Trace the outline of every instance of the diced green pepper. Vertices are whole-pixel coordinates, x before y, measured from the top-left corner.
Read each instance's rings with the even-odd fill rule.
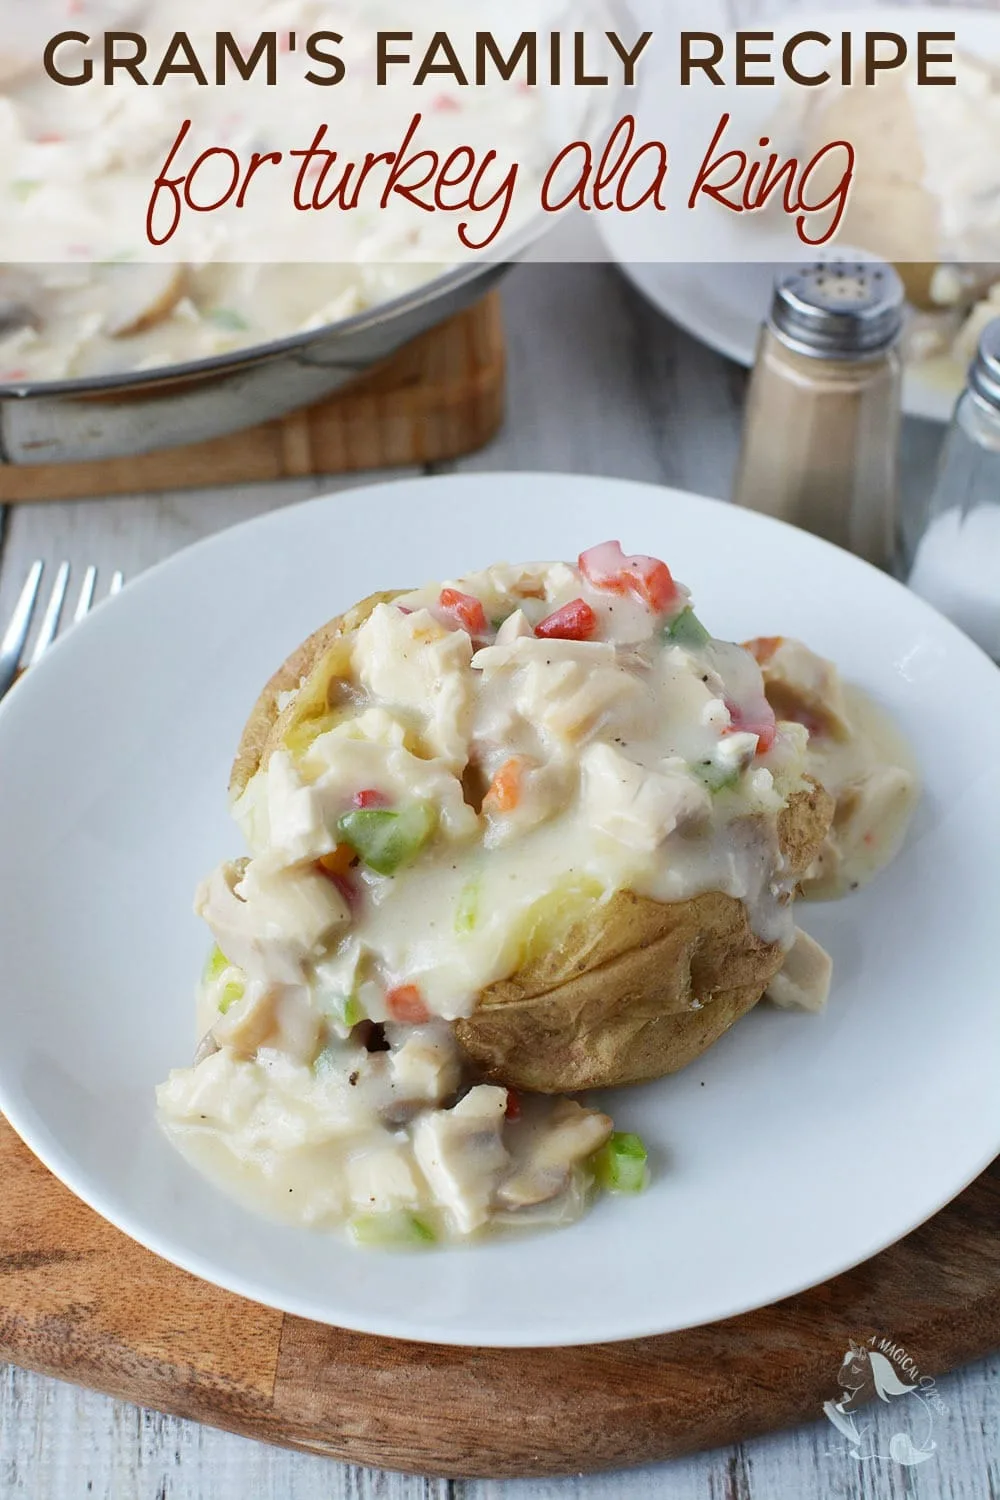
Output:
[[[344,1024],[352,1029],[366,1019],[366,1014],[358,999],[352,995],[346,1002],[344,1009]]]
[[[437,1235],[432,1225],[419,1215],[405,1212],[367,1213],[354,1215],[348,1222],[349,1232],[357,1244],[368,1247],[385,1248],[423,1248],[436,1242]]]
[[[232,1006],[244,997],[245,989],[243,984],[232,980],[223,988],[218,1007],[221,1014],[225,1015]]]
[[[326,992],[319,997],[320,1006],[335,1034],[342,1038],[348,1036],[358,1024],[367,1019],[366,1012],[356,996]]]
[[[481,887],[479,879],[473,879],[466,884],[461,893],[457,904],[454,925],[457,934],[468,934],[474,930],[478,922],[481,897]]]
[[[705,785],[709,791],[715,794],[738,787],[743,771],[738,767],[720,765],[713,761],[696,763],[692,768],[693,772]]]
[[[595,1153],[591,1160],[596,1180],[600,1186],[611,1192],[620,1193],[638,1193],[644,1189],[648,1182],[647,1151],[640,1137],[630,1133],[615,1132],[606,1144]]]
[[[341,816],[337,826],[339,837],[353,848],[367,866],[378,874],[391,875],[414,860],[435,832],[436,812],[427,802],[415,802],[398,811],[376,809],[360,809]]]
[[[679,646],[696,648],[706,644],[711,640],[711,636],[698,619],[693,610],[689,607],[683,610],[672,622],[666,633],[666,640]]]
[[[16,179],[11,184],[11,191],[15,199],[20,203],[27,203],[41,185],[40,181],[32,179]]]
[[[202,977],[204,985],[209,986],[218,982],[225,972],[236,967],[230,962],[216,944],[211,950],[205,964]],[[219,998],[218,1006],[220,1013],[224,1014],[238,1001],[243,998],[245,987],[242,981],[232,980],[225,985]]]
[[[218,945],[213,945],[206,960],[203,972],[203,980],[207,985],[217,980],[227,968],[231,967],[229,961],[222,952]]]

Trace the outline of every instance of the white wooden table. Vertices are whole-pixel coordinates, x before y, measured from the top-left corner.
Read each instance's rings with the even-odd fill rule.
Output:
[[[598,1495],[679,1500],[965,1500],[1000,1498],[1000,1356],[941,1381],[940,1392],[952,1412],[935,1433],[940,1453],[909,1472],[891,1464],[861,1466],[835,1453],[836,1435],[824,1421],[797,1431],[660,1467],[610,1477],[502,1484],[397,1477],[289,1453],[140,1409],[10,1368],[0,1388],[0,1494],[43,1500],[329,1500],[419,1500],[585,1500]],[[510,406],[507,427],[491,448],[456,466],[464,469],[570,470],[658,481],[721,497],[727,495],[738,443],[745,374],[657,317],[609,266],[524,266],[511,274],[504,290],[511,355]],[[339,481],[307,480],[265,486],[141,496],[113,501],[15,507],[7,514],[0,544],[0,620],[8,613],[31,558],[69,559],[78,570],[91,561],[131,576],[207,533],[312,494],[346,487]],[[910,423],[905,434],[908,483],[924,484],[940,438],[937,430]]]

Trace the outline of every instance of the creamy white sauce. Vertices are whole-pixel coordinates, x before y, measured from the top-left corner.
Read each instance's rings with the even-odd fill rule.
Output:
[[[802,893],[808,900],[837,898],[864,887],[898,855],[920,793],[920,777],[913,753],[887,713],[859,688],[845,684],[844,695],[850,732],[844,740],[825,735],[811,735],[807,757],[810,773],[828,789],[838,802],[834,823],[820,857],[802,884]]]

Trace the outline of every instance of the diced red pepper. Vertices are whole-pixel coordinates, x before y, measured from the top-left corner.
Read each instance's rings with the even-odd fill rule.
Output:
[[[389,800],[379,791],[372,789],[365,789],[357,793],[354,798],[354,806],[360,809],[379,808],[386,808],[389,804]]]
[[[522,1109],[520,1095],[512,1089],[508,1089],[505,1116],[508,1121],[517,1121],[521,1117]]]
[[[776,722],[758,723],[752,729],[758,736],[758,755],[766,755],[774,745],[777,735]]]
[[[726,702],[731,718],[731,727],[728,732],[745,732],[757,735],[758,741],[757,754],[764,755],[773,747],[777,734],[775,715],[765,699],[760,705],[756,705],[753,710],[744,710],[741,706]]]
[[[582,642],[591,640],[596,633],[597,625],[597,618],[591,606],[581,599],[577,599],[560,608],[539,623],[535,628],[535,636],[541,639],[562,639]]]
[[[436,112],[443,113],[450,113],[461,112],[462,107],[461,104],[450,96],[445,94],[440,94],[433,100],[431,108]]]
[[[656,613],[666,613],[677,603],[679,592],[668,567],[660,560],[642,555],[625,556],[619,541],[610,541],[582,553],[579,558],[578,565],[585,578],[596,588],[619,595],[630,592]]]
[[[481,638],[488,634],[488,625],[483,605],[479,599],[450,588],[446,588],[441,591],[438,607],[441,613],[452,619],[457,627],[467,631],[470,636]]]
[[[403,1024],[418,1025],[428,1022],[431,1018],[431,1014],[425,1003],[418,986],[413,985],[402,985],[387,992],[386,1001],[390,1016],[395,1021]]]

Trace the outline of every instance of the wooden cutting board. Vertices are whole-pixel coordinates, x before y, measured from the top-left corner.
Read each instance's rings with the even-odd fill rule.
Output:
[[[477,304],[412,342],[387,362],[323,402],[262,426],[218,439],[138,457],[64,465],[0,466],[0,503],[83,498],[281,479],[312,474],[334,474],[444,461],[474,451],[494,436],[503,419],[505,395],[505,349],[499,295],[493,292]]]
[[[214,1288],[148,1253],[107,1224],[54,1180],[0,1120],[0,1355],[16,1364],[246,1435],[366,1465],[453,1477],[547,1476],[637,1465],[735,1441],[821,1416],[823,1401],[840,1395],[836,1377],[849,1343],[878,1335],[903,1346],[925,1375],[937,1376],[1000,1345],[1000,1161],[937,1218],[873,1261],[804,1295],[738,1319],[671,1336],[587,1348],[527,1351],[465,1350],[372,1338],[287,1317]],[[595,1295],[614,1295],[613,1266]]]

